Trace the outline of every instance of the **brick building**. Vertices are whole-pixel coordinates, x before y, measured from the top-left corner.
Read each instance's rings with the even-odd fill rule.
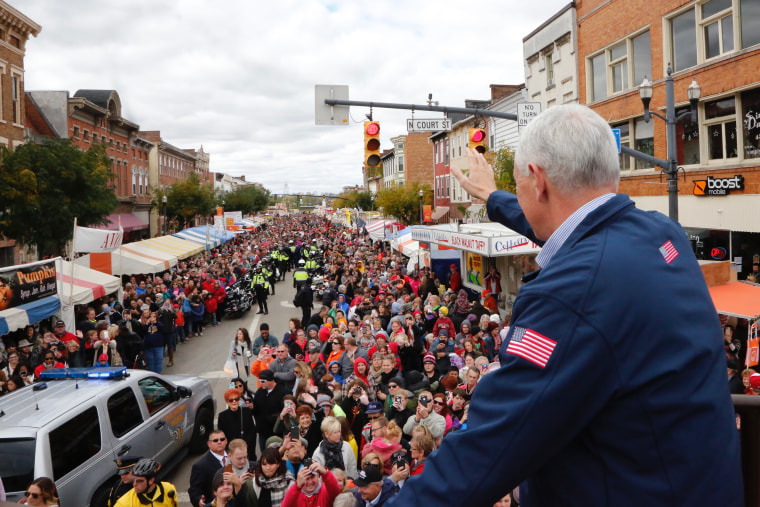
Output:
[[[28,39],[32,36],[36,37],[41,32],[41,26],[5,2],[0,0],[0,144],[13,149],[24,142],[26,124],[24,106],[24,58]],[[0,238],[0,266],[14,265],[31,260],[29,253],[17,247],[15,240]]]
[[[28,117],[27,123],[30,131],[35,137],[43,136],[69,139],[82,150],[87,150],[95,144],[104,144],[107,148],[106,152],[112,162],[113,190],[120,204],[107,218],[110,222],[104,228],[117,229],[121,225],[125,233],[125,242],[143,239],[149,235],[149,217],[151,206],[151,195],[149,175],[149,153],[153,144],[138,136],[139,125],[123,117],[120,96],[115,90],[78,90],[72,98],[67,91],[30,91],[25,93],[25,107]]]
[[[760,5],[757,0],[660,0],[576,0],[578,31],[579,98],[620,130],[622,144],[667,159],[666,124],[654,116],[649,123],[643,122],[643,108],[637,87],[645,77],[655,85],[650,109],[664,115],[666,70],[672,66],[677,114],[688,110],[687,89],[694,80],[701,88],[697,122],[685,115],[677,123],[678,164],[684,170],[679,175],[679,221],[694,240],[699,257],[716,259],[741,258],[740,270],[747,274],[753,261],[760,260],[760,80]],[[640,208],[668,212],[667,190],[659,168],[621,156],[621,192],[630,194]]]

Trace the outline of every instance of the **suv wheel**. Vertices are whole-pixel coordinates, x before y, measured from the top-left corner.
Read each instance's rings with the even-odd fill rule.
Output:
[[[197,454],[204,452],[207,448],[207,443],[208,436],[213,430],[213,415],[207,407],[201,407],[196,416],[193,435],[189,445],[190,452]]]

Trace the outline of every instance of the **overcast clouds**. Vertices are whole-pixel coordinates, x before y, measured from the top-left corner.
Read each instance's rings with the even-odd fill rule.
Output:
[[[314,84],[349,84],[351,100],[424,104],[429,92],[443,105],[463,107],[464,99],[488,99],[491,85],[523,83],[522,38],[567,4],[569,0],[493,0],[478,2],[455,0],[418,1],[310,0],[277,0],[269,3],[255,0],[134,0],[126,3],[107,0],[8,0],[10,4],[42,26],[41,34],[27,44],[25,86],[27,90],[67,90],[72,94],[79,89],[116,89],[121,98],[123,115],[145,130],[161,130],[163,139],[181,148],[203,148],[211,154],[211,171],[242,175],[280,194],[287,183],[291,193],[337,193],[343,185],[361,184],[363,108],[351,108],[352,124],[348,127],[314,126]],[[374,110],[375,119],[381,121],[383,148],[390,147],[389,138],[404,133],[408,111]],[[437,117],[438,113],[418,112],[417,117]]]

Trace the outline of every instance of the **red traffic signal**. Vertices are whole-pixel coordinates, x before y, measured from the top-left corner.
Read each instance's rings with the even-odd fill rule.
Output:
[[[486,135],[485,130],[478,128],[469,129],[469,147],[474,149],[481,153],[485,153],[486,149],[485,143]]]
[[[373,121],[364,122],[364,141],[365,145],[364,152],[365,167],[375,167],[379,165],[381,161],[380,152],[380,141],[379,137],[380,127],[379,122]]]

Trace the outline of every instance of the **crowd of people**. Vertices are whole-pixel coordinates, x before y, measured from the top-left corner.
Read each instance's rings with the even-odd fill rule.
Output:
[[[60,319],[48,330],[43,323],[3,337],[1,383],[4,394],[31,384],[44,368],[121,365],[159,372],[174,365],[176,346],[202,335],[207,326],[218,326],[224,318],[227,288],[247,274],[253,290],[257,274],[263,275],[268,293],[289,271],[297,290],[294,302],[299,310],[284,329],[270,331],[268,323],[261,323],[258,336],[251,337],[246,328],[239,328],[231,342],[225,369],[236,385],[223,396],[227,409],[219,414],[218,427],[225,437],[223,451],[228,454],[244,445],[247,462],[269,471],[256,457],[256,448],[261,450],[260,460],[272,455],[267,449],[275,444],[286,476],[300,484],[304,463],[326,483],[333,472],[346,492],[369,462],[379,467],[383,482],[394,481],[395,492],[407,476],[422,472],[425,459],[447,433],[466,427],[468,402],[480,377],[498,366],[498,349],[505,332],[499,312],[470,300],[454,265],[449,279],[441,281],[428,267],[408,269],[406,259],[383,241],[373,241],[365,231],[346,228],[316,216],[281,217],[210,252],[185,260],[159,277],[135,276],[124,279],[122,298],[111,295],[79,311],[76,328],[69,331]],[[205,473],[201,484],[194,473],[190,493],[194,505],[203,505],[215,498],[213,474]],[[280,505],[285,493],[267,501],[269,485],[264,475],[244,491],[264,497],[260,505]],[[316,301],[310,287],[315,267],[326,281],[326,289]],[[230,475],[216,489],[226,495]],[[233,487],[236,499],[245,480]],[[242,478],[248,467],[237,467],[237,475]],[[266,314],[267,307],[259,304],[259,313]],[[308,277],[296,276],[308,267]],[[285,504],[296,505],[300,502],[289,498]]]

